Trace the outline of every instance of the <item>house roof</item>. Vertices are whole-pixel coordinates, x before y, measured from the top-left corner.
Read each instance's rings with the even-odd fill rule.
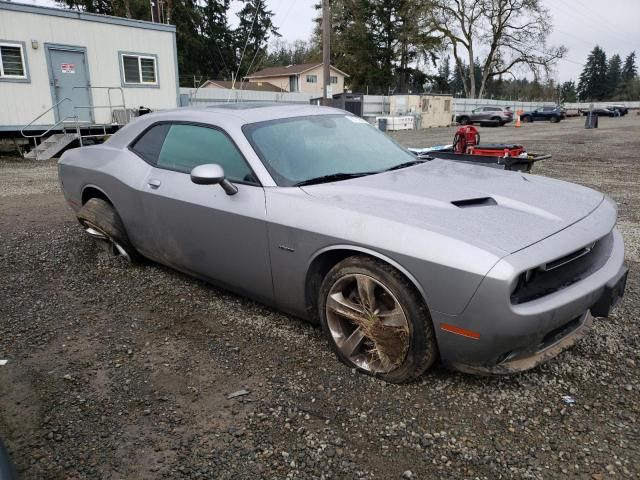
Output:
[[[282,89],[270,83],[264,81],[260,82],[235,82],[235,86],[232,81],[214,80],[207,80],[200,88],[206,88],[210,85],[215,85],[221,88],[228,89],[246,90],[255,91],[282,92]]]
[[[316,63],[309,63],[285,66],[271,67],[261,70],[245,77],[246,78],[258,78],[277,77],[301,74],[315,68],[324,65],[321,61]],[[330,66],[331,69],[336,71],[347,77],[350,76],[333,66]]]

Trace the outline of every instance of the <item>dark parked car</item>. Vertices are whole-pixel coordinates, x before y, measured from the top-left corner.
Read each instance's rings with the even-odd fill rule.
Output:
[[[592,116],[593,115],[602,116],[613,117],[616,115],[615,111],[608,108],[597,107],[599,108],[594,108],[590,110],[589,109],[583,110],[581,112],[583,116],[588,116],[591,111]]]
[[[619,115],[622,116],[626,115],[628,113],[628,109],[626,106],[622,105],[610,105],[606,107],[608,110],[612,110],[615,114],[617,111]]]
[[[492,121],[503,125],[513,121],[513,113],[509,107],[489,106],[485,107],[480,107],[475,109],[470,113],[464,113],[456,116],[456,122],[463,125],[469,125],[475,123],[488,122]]]
[[[554,106],[547,107],[543,107],[529,112],[525,112],[521,115],[521,119],[523,122],[544,121],[549,121],[553,123],[557,123],[566,116],[566,112],[563,111],[560,107]]]

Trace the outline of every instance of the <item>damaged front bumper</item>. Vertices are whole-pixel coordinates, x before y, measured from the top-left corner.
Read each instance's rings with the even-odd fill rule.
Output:
[[[588,310],[580,317],[574,320],[547,338],[533,352],[515,353],[507,357],[497,365],[492,366],[470,365],[459,363],[451,363],[451,367],[462,372],[480,375],[505,375],[519,373],[533,368],[553,358],[565,350],[569,348],[586,335],[593,323],[593,317]]]
[[[606,317],[623,296],[628,271],[624,264],[624,246],[621,234],[614,226],[615,215],[599,209],[585,219],[546,239],[501,260],[485,278],[462,314],[454,316],[432,312],[442,363],[465,372],[484,374],[503,374],[514,373],[529,369],[553,357],[574,344],[584,336],[592,322],[592,316]],[[583,243],[593,242],[606,236],[610,237],[610,246],[601,265],[587,276],[574,283],[533,300],[514,304],[510,298],[514,277],[536,263],[542,265],[550,258],[555,258],[575,248],[576,239]],[[470,332],[475,335],[455,334],[456,330]]]

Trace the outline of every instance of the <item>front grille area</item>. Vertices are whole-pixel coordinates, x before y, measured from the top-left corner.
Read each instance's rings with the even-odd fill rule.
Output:
[[[590,245],[548,262],[544,265],[521,274],[518,283],[511,296],[511,304],[520,304],[546,296],[569,286],[587,277],[599,269],[605,264],[611,253],[613,242],[613,232]]]

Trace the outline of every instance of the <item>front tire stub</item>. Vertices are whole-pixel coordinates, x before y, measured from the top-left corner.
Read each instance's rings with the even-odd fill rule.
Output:
[[[437,360],[438,352],[431,317],[425,304],[411,283],[398,271],[386,263],[364,256],[348,257],[332,268],[326,276],[321,285],[318,301],[320,321],[331,348],[339,359],[350,367],[392,383],[403,383],[415,380]]]
[[[116,211],[109,203],[102,199],[98,198],[92,198],[85,203],[78,213],[78,220],[85,230],[85,232],[95,240],[97,244],[107,251],[114,255],[122,257],[130,263],[135,263],[140,260],[140,256],[136,251],[130,242],[121,219]]]

